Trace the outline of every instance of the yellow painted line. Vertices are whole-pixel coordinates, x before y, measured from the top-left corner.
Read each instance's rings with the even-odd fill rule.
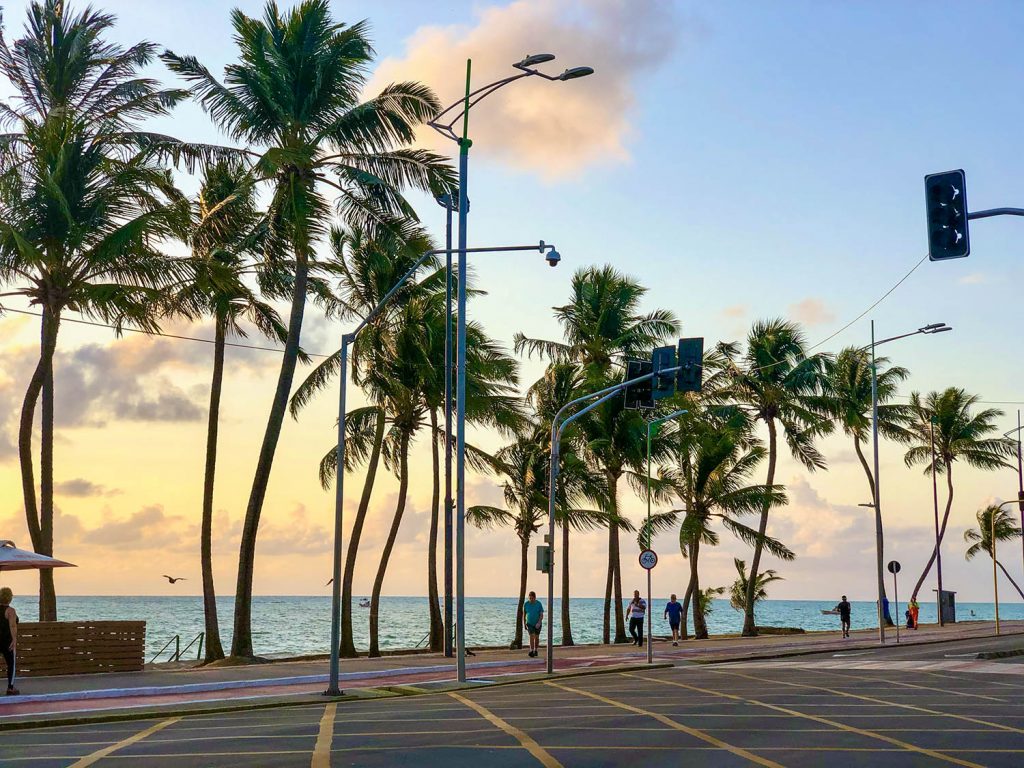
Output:
[[[813,689],[824,691],[840,696],[847,697],[936,716],[951,718],[986,726],[1000,730],[1024,734],[1024,730],[1010,726],[964,715],[946,712],[908,704],[880,699],[860,694],[856,694],[820,686],[761,678],[736,672],[729,672],[722,670],[709,670],[716,674],[726,674],[744,678],[761,683],[774,684]]]
[[[929,756],[939,760],[970,768],[985,768],[978,764],[953,757],[894,738],[881,733],[848,725],[831,719],[798,711],[761,701],[719,691],[717,695],[746,702],[751,704],[834,727],[840,730],[883,741],[906,750]],[[656,683],[674,686],[703,693],[716,692],[679,682],[631,674],[630,676]]]
[[[648,716],[675,730],[683,732],[723,750],[745,758],[758,765],[768,768],[784,768],[780,764],[728,743],[700,730],[687,726],[661,714],[647,710],[585,690],[573,688],[563,684],[548,681],[547,685],[589,697],[615,707],[637,714]]]
[[[499,717],[483,706],[455,692],[449,692],[449,696],[475,711],[491,723],[514,738],[535,758],[546,768],[563,768],[562,764],[558,761],[532,738],[528,734]]]
[[[326,705],[320,721],[319,729],[311,760],[311,768],[330,768],[330,759],[334,725],[337,707],[337,702]]]
[[[151,735],[179,721],[181,717],[174,717],[162,721],[133,735],[83,757],[71,764],[68,768],[86,768],[119,750],[139,742]]]
[[[873,682],[877,684],[890,685],[921,690],[932,691],[944,694],[981,699],[1006,704],[1012,704],[1006,699],[997,697],[923,685],[872,677],[865,677],[833,670],[829,670],[829,675],[842,679]]]

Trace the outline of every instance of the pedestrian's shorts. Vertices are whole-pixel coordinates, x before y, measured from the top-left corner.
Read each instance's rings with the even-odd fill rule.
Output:
[[[681,622],[678,620],[674,620],[670,619],[669,621],[670,629],[674,630],[678,630]]]
[[[541,632],[541,628],[540,624],[535,625],[527,624],[526,627],[529,635],[537,635],[539,636]]]

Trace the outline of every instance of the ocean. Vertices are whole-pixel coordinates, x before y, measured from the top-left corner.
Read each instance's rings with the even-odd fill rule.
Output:
[[[204,629],[202,601],[199,596],[131,596],[115,597],[59,596],[58,615],[61,620],[145,620],[147,624],[147,662],[178,634],[183,648]],[[256,596],[253,605],[253,642],[256,653],[267,657],[327,653],[329,648],[330,618],[330,597],[321,596]],[[382,649],[405,649],[424,646],[428,627],[428,606],[426,597],[382,597],[380,612],[380,645]],[[507,646],[513,637],[516,606],[516,599],[475,597],[466,599],[467,644],[473,646]],[[822,615],[820,610],[833,608],[834,602],[807,600],[768,600],[758,605],[758,626],[799,627],[808,630],[838,629],[838,616]],[[573,638],[578,643],[594,643],[600,641],[603,599],[597,598],[574,598],[571,603]],[[715,600],[707,622],[711,635],[740,632],[743,615],[733,610],[726,600]],[[957,618],[962,621],[994,619],[993,603],[958,603]],[[358,597],[353,604],[355,643],[360,650],[368,647],[368,609],[358,607]],[[874,627],[875,603],[865,601],[852,603],[853,628]],[[222,640],[227,649],[230,642],[233,598],[219,598],[218,606]],[[35,597],[18,596],[14,604],[23,620],[32,620],[38,615]],[[661,613],[667,598],[654,598],[654,634],[669,632]],[[1000,617],[1006,619],[1024,619],[1024,603],[1000,604]],[[920,616],[924,623],[936,621],[936,604],[922,602]],[[560,600],[555,601],[555,637],[560,636]],[[195,645],[185,659],[198,649]]]

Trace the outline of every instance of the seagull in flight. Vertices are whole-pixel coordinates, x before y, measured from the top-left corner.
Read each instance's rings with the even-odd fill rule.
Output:
[[[169,583],[173,585],[178,581],[187,580],[185,577],[172,577],[168,575],[164,574],[163,577],[167,579]]]

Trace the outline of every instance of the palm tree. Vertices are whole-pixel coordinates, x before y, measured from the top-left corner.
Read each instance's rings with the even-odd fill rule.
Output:
[[[989,505],[975,513],[978,524],[978,529],[967,529],[964,534],[964,540],[972,545],[966,550],[965,557],[969,561],[983,551],[993,558],[993,528],[996,542],[1012,541],[1022,536],[1022,529],[1017,525],[1009,511],[998,505]],[[995,557],[995,562],[1023,599],[1024,593],[999,560]]]
[[[411,82],[390,85],[368,102],[358,102],[374,53],[367,36],[365,22],[349,26],[332,20],[328,0],[306,0],[283,14],[272,0],[266,4],[262,19],[250,18],[237,9],[231,15],[240,62],[226,66],[223,85],[197,59],[166,52],[162,57],[168,67],[186,79],[194,96],[216,124],[234,140],[262,150],[253,153],[255,180],[271,181],[270,218],[272,238],[293,252],[294,267],[287,341],[248,502],[241,541],[236,594],[232,656],[252,657],[251,608],[252,582],[257,531],[297,361],[309,274],[317,242],[325,235],[330,208],[328,194],[338,197],[335,205],[351,225],[384,226],[396,217],[415,217],[400,191],[408,186],[436,193],[453,185],[452,173],[442,158],[423,150],[401,148],[413,142],[415,128],[437,112],[438,102],[428,88]]]
[[[712,525],[716,520],[737,537],[754,547],[763,546],[779,559],[792,560],[794,555],[785,545],[743,524],[739,518],[787,503],[786,494],[781,486],[749,484],[749,478],[766,456],[766,450],[753,440],[751,418],[736,406],[706,408],[696,406],[673,426],[680,468],[665,473],[674,483],[683,507],[653,514],[649,522],[641,526],[641,542],[660,532],[678,527],[681,554],[689,560],[690,574],[686,596],[692,605],[694,634],[697,639],[706,639],[708,634],[703,608],[699,575],[699,557],[702,546],[716,546],[720,540]]]
[[[820,355],[809,356],[803,333],[796,324],[780,319],[756,322],[748,334],[745,354],[741,356],[737,347],[730,344],[719,345],[719,352],[730,368],[732,380],[728,389],[729,396],[744,407],[753,417],[766,425],[768,432],[768,461],[766,487],[774,487],[778,455],[778,427],[781,426],[791,454],[811,471],[825,466],[825,461],[814,445],[814,438],[831,430],[832,424],[815,413],[813,397],[820,389],[824,357]],[[742,634],[746,636],[756,636],[754,589],[757,581],[771,505],[766,503],[763,507],[752,559]]]
[[[745,604],[748,587],[748,577],[745,561],[734,557],[734,565],[738,574],[737,579],[733,582],[730,592],[730,604],[733,609],[741,612],[745,610]],[[767,588],[769,584],[783,580],[774,569],[767,569],[758,575],[758,582],[754,590],[755,602],[759,602],[767,598]]]
[[[678,332],[678,323],[671,312],[664,309],[641,315],[638,308],[647,288],[607,265],[578,270],[573,276],[570,303],[555,308],[555,315],[563,329],[564,342],[533,339],[517,334],[514,341],[516,352],[546,356],[554,362],[573,362],[579,364],[588,389],[596,389],[622,374],[613,370],[613,363],[621,364],[628,357],[649,357],[652,348]],[[603,405],[580,428],[581,433],[589,432],[586,437],[586,451],[581,451],[605,479],[604,511],[608,523],[609,537],[608,552],[609,560],[604,609],[603,641],[610,641],[610,616],[613,593],[615,601],[615,642],[626,642],[626,634],[622,611],[622,593],[618,535],[623,519],[618,512],[618,483],[627,472],[635,479],[637,473],[644,471],[645,432],[639,414],[625,411],[619,399]]]
[[[854,450],[866,476],[871,499],[875,499],[875,483],[872,470],[864,454],[863,447],[870,439],[873,401],[871,366],[868,353],[864,348],[846,347],[835,358],[825,357],[820,409],[828,418],[832,419],[853,442]],[[876,359],[877,368],[878,431],[881,436],[905,445],[912,438],[906,426],[911,416],[909,405],[890,402],[896,397],[899,385],[910,375],[906,368],[888,365],[888,358],[880,357]],[[875,509],[875,522],[880,548],[884,540],[880,509]]]
[[[920,589],[935,559],[937,546],[941,546],[954,498],[953,464],[960,461],[972,467],[988,471],[1011,466],[1004,460],[1015,451],[1015,443],[1001,437],[990,437],[998,431],[994,423],[1004,413],[1000,410],[991,408],[974,411],[980,400],[980,396],[968,394],[963,388],[951,387],[941,392],[933,391],[923,398],[920,392],[911,393],[910,406],[913,418],[908,427],[912,433],[912,443],[903,460],[908,467],[923,463],[926,476],[933,471],[946,476],[947,500],[936,544],[912,592],[912,599],[916,599]],[[933,431],[935,460],[933,466],[932,439]]]
[[[258,297],[244,280],[254,269],[249,256],[257,241],[254,235],[260,218],[253,188],[242,165],[227,159],[205,166],[200,193],[192,203],[188,230],[182,235],[192,248],[191,271],[181,286],[174,289],[166,299],[168,312],[194,318],[213,316],[215,329],[213,363],[208,420],[200,547],[205,621],[205,659],[208,663],[224,657],[219,630],[211,551],[213,508],[219,420],[226,342],[229,336],[246,337],[246,332],[240,323],[247,320],[265,335],[283,342],[288,334],[276,310]]]
[[[24,502],[32,546],[40,554],[53,555],[54,358],[62,316],[67,309],[115,325],[129,324],[148,330],[156,330],[156,288],[181,274],[178,266],[155,246],[173,233],[177,197],[155,153],[141,148],[155,146],[154,138],[138,129],[141,119],[166,115],[187,94],[162,88],[154,81],[137,75],[154,58],[155,45],[143,41],[125,49],[104,39],[114,24],[114,17],[88,9],[77,15],[60,0],[31,3],[24,35],[12,46],[0,35],[0,70],[15,90],[13,105],[0,105],[4,120],[16,129],[0,137],[0,284],[13,288],[0,296],[22,296],[42,311],[40,356],[23,401],[19,435],[19,451]],[[41,570],[39,616],[43,621],[56,620],[56,599],[51,570]],[[40,491],[37,500],[32,453],[33,421],[41,396]]]

